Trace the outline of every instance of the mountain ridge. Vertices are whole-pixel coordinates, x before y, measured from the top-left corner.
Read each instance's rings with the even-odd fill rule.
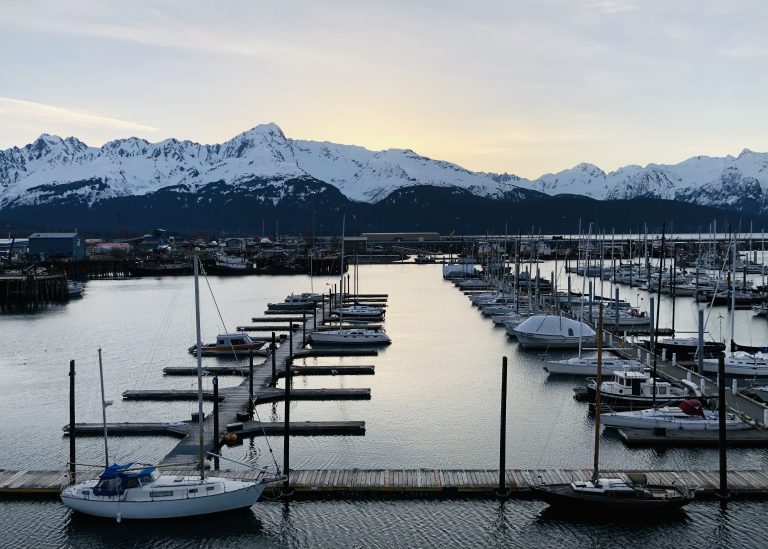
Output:
[[[766,213],[765,199],[768,192],[768,153],[757,153],[745,147],[737,156],[713,157],[698,155],[675,164],[628,165],[607,173],[595,164],[585,163],[531,180],[510,173],[474,172],[456,164],[423,156],[406,147],[373,151],[360,146],[287,138],[278,124],[270,123],[253,127],[220,144],[205,144],[171,138],[155,143],[136,137],[112,140],[99,147],[91,147],[75,137],[63,138],[45,133],[29,144],[0,151],[0,213],[7,214],[15,210],[30,213],[41,206],[91,209],[104,202],[119,199],[126,205],[167,203],[168,197],[190,204],[203,202],[225,204],[241,199],[301,209],[301,203],[333,204],[336,209],[343,207],[342,203],[383,204],[396,192],[419,187],[419,192],[399,192],[397,202],[407,211],[405,196],[423,201],[440,196],[438,202],[446,206],[451,200],[469,202],[486,209],[492,201],[514,204],[556,196],[575,195],[602,201],[624,201],[642,198],[669,200],[757,215]],[[491,202],[469,201],[471,195]],[[328,199],[330,187],[339,193]],[[457,190],[442,194],[438,189]]]

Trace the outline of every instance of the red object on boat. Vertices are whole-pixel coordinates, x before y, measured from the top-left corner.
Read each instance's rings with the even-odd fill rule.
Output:
[[[685,414],[692,416],[699,416],[703,418],[705,417],[702,405],[698,400],[693,399],[689,399],[681,402],[678,406]]]

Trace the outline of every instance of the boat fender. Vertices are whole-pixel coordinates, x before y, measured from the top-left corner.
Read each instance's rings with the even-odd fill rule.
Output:
[[[684,380],[681,380],[681,385],[682,384],[691,391],[697,396],[702,396],[702,394],[700,390],[698,385],[695,383],[686,379],[682,379]]]

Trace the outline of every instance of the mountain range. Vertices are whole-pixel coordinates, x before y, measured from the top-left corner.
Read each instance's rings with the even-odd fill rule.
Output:
[[[535,203],[539,214],[532,218],[558,232],[564,216],[554,216],[560,205],[581,195],[580,212],[566,212],[586,219],[626,202],[641,200],[647,205],[660,201],[678,203],[678,216],[702,224],[701,216],[761,216],[766,213],[765,197],[768,192],[768,154],[744,150],[736,157],[694,157],[674,165],[626,166],[608,173],[586,162],[567,170],[530,180],[507,173],[473,172],[452,163],[424,157],[409,149],[368,150],[362,147],[287,138],[276,124],[263,124],[220,144],[208,145],[170,139],[155,144],[136,137],[111,141],[98,148],[88,146],[76,138],[43,134],[31,144],[0,151],[0,218],[42,227],[63,226],[147,228],[146,224],[181,229],[252,229],[281,220],[305,225],[308,214],[331,220],[343,211],[362,216],[361,230],[402,230],[418,227],[428,231],[431,220],[437,230],[481,230],[492,221],[482,213],[495,212],[497,226],[516,218],[520,224],[532,214],[526,209]],[[629,225],[642,221],[637,211],[624,218]]]

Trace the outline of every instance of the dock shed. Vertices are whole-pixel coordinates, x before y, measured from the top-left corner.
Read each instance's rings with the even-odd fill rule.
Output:
[[[29,236],[29,253],[34,256],[46,259],[59,258],[71,258],[77,260],[85,258],[85,243],[83,238],[77,233],[35,233]]]

